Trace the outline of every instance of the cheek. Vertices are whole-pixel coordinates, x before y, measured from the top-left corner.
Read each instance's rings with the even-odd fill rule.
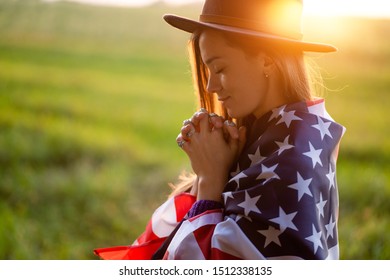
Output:
[[[237,117],[241,118],[251,114],[258,110],[262,106],[265,101],[265,85],[259,82],[255,82],[251,79],[249,79],[239,85],[234,91],[234,100],[235,106],[232,106],[232,113]]]
[[[247,91],[244,88],[239,90],[235,91],[232,99],[231,102],[228,102],[226,108],[227,109],[230,116],[234,118],[242,118],[247,116],[253,113],[256,109],[261,101],[260,102],[259,96]]]
[[[221,84],[225,90],[229,92],[229,94],[236,96],[239,95],[245,85],[245,83],[243,79],[244,77],[240,74],[242,73],[228,72],[230,73],[223,74],[220,78]]]
[[[230,75],[225,74],[221,74],[220,76],[219,74],[219,78],[218,76],[220,82],[223,87],[224,88],[228,88],[232,86],[233,85],[231,85],[234,80],[234,78],[231,78]]]
[[[222,85],[224,89],[228,91],[235,96],[239,96],[247,92],[252,92],[254,91],[259,92],[264,92],[264,80],[262,76],[263,75],[259,75],[258,70],[248,66],[249,65],[237,67],[229,67],[228,71],[219,77]]]
[[[256,75],[246,75],[241,73],[230,79],[226,79],[225,84],[228,88],[234,92],[234,95],[240,98],[245,96],[245,99],[250,99],[252,100],[258,98],[263,95],[266,90],[266,84],[260,76]]]

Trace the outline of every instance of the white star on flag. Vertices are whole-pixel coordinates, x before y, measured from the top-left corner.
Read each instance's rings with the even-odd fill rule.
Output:
[[[288,214],[287,215],[281,207],[279,207],[279,216],[276,218],[271,219],[269,220],[278,224],[282,233],[288,228],[298,231],[297,227],[295,225],[292,221],[298,212],[295,212]]]
[[[336,172],[332,171],[332,167],[330,163],[329,168],[329,173],[326,174],[327,179],[328,177],[329,183],[329,189],[332,189],[330,188],[335,187],[335,173]]]
[[[266,157],[261,156],[260,151],[260,147],[258,147],[255,153],[256,154],[248,154],[249,159],[251,160],[251,165],[249,166],[252,166],[259,162],[263,161]]]
[[[248,192],[246,190],[245,193],[245,200],[241,203],[236,206],[238,206],[242,208],[244,208],[244,213],[247,217],[251,211],[257,213],[261,214],[261,212],[257,206],[256,205],[261,196],[261,195],[251,198]]]
[[[276,108],[272,110],[272,114],[269,120],[267,121],[270,121],[274,119],[274,118],[278,118],[282,113],[284,110],[286,106],[285,104],[284,106],[277,108]]]
[[[281,119],[275,124],[277,125],[284,122],[286,125],[288,129],[292,121],[297,120],[302,120],[302,119],[295,115],[295,111],[290,111],[286,112],[284,110],[281,114]]]
[[[284,151],[289,149],[294,148],[294,146],[289,144],[289,139],[290,135],[289,135],[283,140],[285,141],[281,142],[275,141],[275,143],[279,146],[278,155],[279,155]]]
[[[253,222],[251,218],[249,216],[241,215],[243,214],[238,214],[235,218],[235,222],[239,222],[241,219],[245,219],[249,221],[249,222]]]
[[[222,195],[224,200],[225,206],[227,203],[227,199],[229,198],[234,199],[234,195],[233,197],[232,192],[226,192],[222,193]]]
[[[304,238],[307,240],[313,243],[313,247],[314,253],[315,255],[319,247],[323,248],[321,240],[321,229],[318,233],[316,230],[314,224],[312,224],[312,234],[311,236]]]
[[[258,230],[258,232],[264,236],[266,237],[264,247],[265,248],[272,242],[273,242],[281,247],[281,243],[279,239],[279,237],[282,233],[281,231],[271,226],[269,226],[267,230]]]
[[[312,178],[304,180],[300,174],[301,173],[297,172],[297,182],[294,184],[287,186],[290,188],[297,190],[298,194],[298,202],[299,202],[304,194],[306,194],[312,197],[312,194],[309,188],[309,186],[312,180]]]
[[[316,205],[317,208],[319,212],[320,216],[324,217],[324,208],[327,202],[327,200],[323,200],[322,193],[320,193],[320,200]]]
[[[308,152],[303,153],[303,155],[304,155],[311,158],[313,165],[313,169],[317,163],[323,167],[322,162],[320,158],[320,155],[322,151],[322,149],[320,149],[316,150],[311,143],[310,141],[309,143],[310,151]]]
[[[241,187],[240,186],[239,183],[240,179],[248,177],[245,173],[244,175],[244,172],[240,172],[240,173],[233,177],[229,182],[235,181],[237,184],[237,188]]]
[[[329,238],[330,235],[333,239],[333,236],[334,230],[336,226],[336,222],[334,221],[333,220],[333,216],[331,216],[330,219],[329,223],[326,225],[325,226],[327,232],[326,237],[327,238]]]
[[[264,184],[270,180],[274,178],[276,179],[280,179],[280,177],[274,172],[278,165],[279,164],[276,164],[270,167],[269,168],[262,164],[261,166],[262,170],[262,171],[256,179],[258,180],[262,179],[266,179],[264,182]]]
[[[317,125],[313,125],[311,126],[317,129],[318,129],[321,135],[321,140],[323,140],[325,136],[326,135],[327,135],[331,138],[333,138],[329,130],[329,128],[331,124],[331,122],[323,122],[321,118],[318,115],[317,117],[318,123]]]

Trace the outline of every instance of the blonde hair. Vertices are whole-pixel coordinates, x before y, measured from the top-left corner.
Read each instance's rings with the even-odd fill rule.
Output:
[[[268,39],[264,39],[221,31],[225,38],[228,45],[241,49],[249,56],[253,56],[262,51],[266,52],[273,60],[276,66],[277,72],[280,77],[285,96],[289,103],[301,101],[309,101],[314,98],[315,86],[314,81],[321,83],[321,79],[319,73],[315,73],[315,80],[310,75],[313,69],[308,65],[302,50],[292,44],[288,44],[277,41]],[[194,87],[198,98],[198,104],[199,108],[204,108],[211,112],[217,113],[227,119],[231,119],[225,110],[216,99],[216,94],[211,94],[207,91],[208,75],[208,70],[201,58],[199,40],[201,31],[193,34],[188,44],[189,53],[189,57],[192,69]],[[195,176],[181,176],[179,184],[171,186],[174,188],[173,195],[190,189],[194,180]],[[243,123],[244,119],[236,119],[235,121],[239,127]],[[263,73],[258,74],[263,76]]]

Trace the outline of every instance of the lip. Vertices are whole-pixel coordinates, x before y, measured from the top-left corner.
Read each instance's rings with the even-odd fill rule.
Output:
[[[220,97],[217,99],[221,102],[224,102],[230,98],[230,96],[226,96],[228,97]]]

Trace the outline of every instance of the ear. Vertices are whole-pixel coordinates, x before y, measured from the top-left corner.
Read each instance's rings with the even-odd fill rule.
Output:
[[[274,58],[265,52],[261,52],[259,55],[259,58],[261,62],[263,69],[265,75],[269,75],[273,73],[276,67]]]

